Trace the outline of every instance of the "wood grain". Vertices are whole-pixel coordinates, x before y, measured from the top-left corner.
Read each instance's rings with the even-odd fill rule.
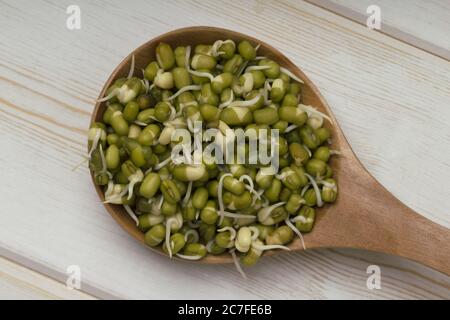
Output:
[[[345,17],[362,24],[366,25],[368,15],[366,11],[369,6],[376,5],[380,8],[381,16],[381,29],[377,31],[417,47],[421,49],[450,61],[450,42],[448,38],[447,33],[450,27],[450,2],[441,0],[410,0],[406,2],[401,0],[305,0],[325,9]]]
[[[23,267],[3,258],[0,257],[0,299],[4,300],[17,299],[23,299],[56,300],[60,299],[81,300],[93,299],[95,298],[75,289],[71,290],[67,289],[64,285],[54,280]]]
[[[406,204],[426,217],[446,227],[450,226],[449,200],[447,182],[450,178],[450,136],[449,127],[450,67],[448,62],[303,2],[291,1],[229,1],[188,1],[133,1],[132,5],[117,1],[78,1],[82,11],[82,30],[69,32],[65,27],[67,1],[0,1],[0,43],[0,75],[9,81],[0,80],[0,161],[2,172],[0,225],[9,227],[2,229],[0,241],[1,254],[28,258],[25,265],[41,269],[61,280],[68,265],[79,264],[83,273],[83,285],[101,292],[100,296],[131,298],[316,298],[360,298],[397,299],[450,298],[450,278],[430,269],[400,258],[356,250],[320,250],[269,257],[256,267],[246,270],[250,279],[243,281],[233,266],[192,266],[186,263],[168,261],[137,244],[107,215],[91,185],[87,167],[72,173],[72,168],[81,161],[85,147],[85,135],[93,103],[111,71],[130,51],[151,38],[175,28],[192,25],[220,26],[250,34],[272,45],[284,53],[309,76],[326,98],[353,149],[364,165],[386,188]],[[368,290],[366,268],[372,264],[380,265],[382,272],[382,290]]]

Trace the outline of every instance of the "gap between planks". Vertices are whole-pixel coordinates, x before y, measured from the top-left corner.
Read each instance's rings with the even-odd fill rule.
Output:
[[[438,46],[430,42],[403,31],[397,28],[382,22],[382,26],[380,30],[373,30],[375,31],[397,40],[445,60],[450,62],[450,51],[444,48]],[[320,8],[357,23],[365,26],[366,22],[367,16],[354,10],[328,0],[303,0]]]

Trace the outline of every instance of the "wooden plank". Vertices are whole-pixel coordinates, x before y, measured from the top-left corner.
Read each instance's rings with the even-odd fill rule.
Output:
[[[441,0],[411,0],[406,2],[401,0],[306,0],[306,1],[325,9],[362,24],[366,25],[368,16],[367,9],[372,5],[376,5],[380,8],[381,16],[381,29],[377,31],[409,44],[450,61],[450,41],[447,33],[450,28],[450,2]]]
[[[0,257],[0,299],[37,299],[42,300],[53,299],[51,300],[68,299],[74,300],[83,299],[93,299],[95,298],[76,289],[70,290],[63,284],[17,264],[9,260]]]
[[[72,168],[81,161],[92,103],[112,69],[135,47],[158,34],[186,25],[212,25],[226,27],[252,35],[280,49],[311,77],[327,99],[357,155],[377,179],[405,203],[425,216],[445,226],[450,227],[449,200],[446,186],[450,176],[450,134],[448,125],[450,96],[450,66],[443,60],[306,3],[293,1],[267,2],[189,1],[137,2],[131,6],[123,2],[79,1],[82,12],[82,30],[70,31],[65,28],[65,10],[69,2],[59,1],[34,2],[4,1],[0,3],[0,41],[3,45],[0,55],[0,163],[3,169],[0,190],[3,196],[0,225],[5,226],[0,241],[1,254],[24,260],[26,266],[41,270],[61,280],[68,265],[79,265],[82,272],[82,289],[101,297],[138,298],[275,298],[282,299],[305,298],[382,298],[386,299],[429,298],[450,298],[450,279],[442,274],[403,259],[353,250],[321,250],[270,257],[248,270],[249,280],[243,281],[233,266],[201,266],[169,261],[148,251],[123,232],[108,215],[96,196],[86,168],[73,172]],[[381,265],[382,273],[382,290],[368,290],[366,269],[369,264]]]

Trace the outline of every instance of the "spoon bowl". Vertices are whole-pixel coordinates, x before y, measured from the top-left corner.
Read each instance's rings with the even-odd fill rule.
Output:
[[[404,205],[372,177],[363,166],[353,152],[328,105],[318,90],[303,72],[278,50],[255,38],[233,31],[212,27],[189,27],[169,32],[147,42],[135,50],[126,57],[112,73],[98,97],[103,98],[107,89],[116,79],[127,76],[131,66],[131,56],[135,56],[134,76],[141,76],[141,71],[149,62],[155,60],[155,49],[160,42],[169,43],[172,47],[189,45],[193,47],[197,44],[212,43],[218,40],[231,39],[237,42],[245,39],[255,46],[259,44],[258,54],[272,59],[304,81],[302,88],[302,103],[313,106],[330,117],[333,123],[324,122],[324,126],[332,131],[331,149],[339,150],[342,155],[333,158],[330,163],[338,183],[339,195],[335,203],[317,209],[316,221],[312,231],[304,235],[306,249],[323,248],[356,248],[382,252],[411,259],[450,275],[450,251],[448,247],[450,240],[450,230],[425,218]],[[118,223],[132,236],[144,245],[144,236],[122,206],[104,204],[107,210]],[[209,255],[195,263],[219,264],[234,262],[228,253],[216,256]],[[95,106],[91,121],[100,121],[107,105],[99,101]],[[287,246],[293,251],[303,250],[301,240],[297,238]],[[95,186],[100,199],[104,200],[104,192],[99,186]],[[271,255],[285,251],[267,251],[264,255]],[[159,247],[150,249],[165,255]]]

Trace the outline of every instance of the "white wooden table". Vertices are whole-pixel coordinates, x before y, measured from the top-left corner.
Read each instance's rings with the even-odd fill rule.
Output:
[[[87,167],[72,171],[86,149],[86,134],[94,100],[112,70],[133,48],[164,32],[184,26],[207,25],[230,28],[256,37],[277,47],[296,63],[317,85],[328,101],[354,150],[371,173],[398,198],[423,215],[450,228],[450,191],[450,63],[444,59],[386,35],[371,30],[342,16],[303,1],[86,1],[10,1],[0,1],[0,200],[0,254],[9,260],[0,259],[0,298],[88,298],[87,294],[102,298],[156,298],[295,299],[348,298],[379,299],[450,298],[450,277],[401,258],[354,250],[321,250],[270,257],[247,271],[249,279],[244,281],[233,266],[204,266],[172,261],[151,252],[130,238],[108,215],[94,191]],[[420,19],[426,22],[433,37],[426,40],[445,50],[449,48],[448,25],[443,37],[436,36],[443,25],[430,14]],[[69,265],[78,265],[81,269],[83,293],[66,289],[52,279],[65,283]],[[81,7],[81,30],[68,30],[66,9],[71,3]],[[381,290],[369,290],[366,285],[368,265],[378,265],[381,269]],[[450,22],[450,9],[435,0],[440,16]],[[396,17],[387,15],[394,26],[403,30]],[[354,1],[335,1],[354,9]]]

